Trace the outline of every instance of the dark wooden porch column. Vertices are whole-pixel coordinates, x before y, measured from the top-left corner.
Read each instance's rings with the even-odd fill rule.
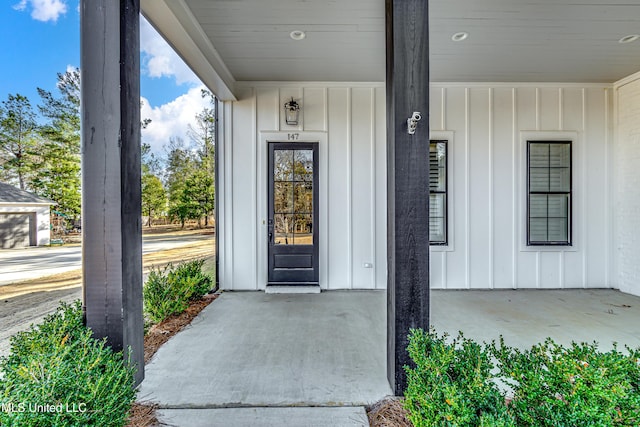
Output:
[[[407,337],[411,328],[428,328],[429,322],[429,101],[428,0],[386,0],[387,68],[387,96],[388,242],[388,314],[388,377],[395,395],[401,395],[406,387],[406,377],[403,366],[411,364],[406,349],[408,342]],[[423,115],[414,135],[407,133],[407,120],[415,110]]]
[[[136,383],[141,382],[144,376],[143,342],[142,290],[141,176],[140,163],[139,14],[139,0],[81,0],[81,9],[82,169],[83,295],[86,324],[92,328],[95,337],[107,337],[108,343],[114,350],[131,349],[132,361],[137,367]]]

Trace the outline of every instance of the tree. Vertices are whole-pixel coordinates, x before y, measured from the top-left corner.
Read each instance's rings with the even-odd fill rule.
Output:
[[[207,226],[209,216],[214,208],[215,193],[214,170],[215,140],[215,98],[211,92],[203,90],[200,95],[209,100],[209,105],[196,115],[195,125],[189,125],[188,133],[191,144],[187,145],[179,138],[170,139],[169,147],[165,147],[167,154],[167,166],[165,180],[169,201],[169,211],[170,215],[180,220],[183,226],[186,219],[197,219],[200,227],[203,216]]]
[[[199,206],[197,210],[199,212],[197,218],[200,225],[201,216],[204,216],[205,222],[205,226],[207,226],[209,217],[215,206],[213,201],[215,196],[214,166],[215,158],[215,140],[216,100],[213,94],[207,90],[201,90],[201,97],[207,99],[209,103],[202,111],[195,116],[195,126],[189,124],[189,136],[197,148],[198,158],[198,170],[203,172],[192,178],[200,185],[200,188],[204,193],[200,195],[195,204]]]
[[[214,173],[215,133],[215,118],[216,114],[215,109],[216,104],[214,95],[209,90],[201,89],[201,97],[209,100],[209,106],[205,107],[202,111],[195,116],[195,125],[189,125],[188,135],[197,148],[202,168],[203,167],[212,174]]]
[[[38,153],[38,145],[36,116],[27,97],[18,94],[14,95],[9,94],[7,100],[3,101],[0,107],[0,180],[11,182],[17,182],[21,190],[30,189],[29,175],[33,169]]]
[[[214,202],[215,194],[212,175],[203,169],[198,169],[185,181],[185,185],[180,198],[180,207],[188,219],[197,219],[199,228],[201,225],[201,218],[205,217],[205,225],[208,225],[207,217],[214,208]]]
[[[47,123],[39,128],[40,133],[44,141],[41,148],[41,154],[36,168],[33,186],[37,193],[58,202],[57,210],[75,219],[80,215],[81,207],[81,170],[80,147],[80,71],[76,68],[63,74],[59,73],[57,86],[61,96],[55,97],[51,92],[38,88],[38,92],[43,102],[39,107],[42,116],[47,119]]]
[[[150,144],[142,143],[141,148],[141,162],[142,206],[142,212],[147,214],[149,218],[148,226],[151,227],[153,216],[166,212],[167,202],[167,196],[166,191],[161,179],[162,173],[161,161],[151,150]]]
[[[141,166],[143,174],[147,172],[159,177],[161,177],[163,173],[162,160],[151,151],[151,146],[146,143],[141,143]]]
[[[181,201],[186,179],[194,173],[197,168],[198,164],[196,157],[191,149],[187,147],[182,139],[178,138],[171,138],[168,146],[165,147],[167,154],[165,181],[165,187],[168,193],[169,211],[170,216],[177,217],[184,227],[184,222],[187,218],[187,213],[184,209],[184,203]]]
[[[148,226],[151,227],[154,214],[157,215],[165,210],[167,201],[165,190],[161,180],[155,175],[148,171],[142,173],[142,212],[147,214],[149,218]]]

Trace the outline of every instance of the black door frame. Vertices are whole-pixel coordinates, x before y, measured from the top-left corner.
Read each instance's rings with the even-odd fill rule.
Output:
[[[268,141],[267,196],[267,254],[268,260],[267,285],[319,285],[319,235],[318,231],[319,215],[319,181],[318,172],[319,142],[312,142]],[[291,279],[282,279],[283,274],[279,279],[274,277],[275,263],[274,251],[276,247],[275,243],[275,233],[273,224],[274,208],[274,178],[273,174],[274,164],[274,154],[275,150],[312,150],[313,156],[313,178],[312,182],[313,188],[312,238],[313,242],[311,252],[313,274],[306,274],[306,278],[302,280],[295,280],[295,268],[291,269]],[[288,245],[279,247],[277,251],[286,254],[294,254],[304,248],[309,252],[308,245]]]

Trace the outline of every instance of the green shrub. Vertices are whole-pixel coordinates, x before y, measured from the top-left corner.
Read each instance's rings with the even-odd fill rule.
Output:
[[[189,305],[189,301],[200,298],[212,288],[212,281],[210,277],[202,272],[203,258],[181,264],[175,267],[171,264],[162,269],[155,269],[151,271],[143,289],[144,310],[147,317],[154,323],[159,323],[171,315],[182,313]]]
[[[640,350],[627,347],[624,353],[615,348],[608,352],[599,352],[596,344],[573,344],[568,347],[559,346],[550,339],[525,351],[509,348],[501,338],[500,344],[480,345],[460,335],[451,341],[446,334],[440,337],[432,331],[415,330],[410,334],[409,355],[415,363],[415,368],[405,367],[408,375],[408,385],[405,395],[405,406],[409,413],[408,417],[416,427],[438,426],[477,427],[634,427],[640,426]],[[499,391],[497,383],[503,383],[503,391]]]
[[[162,270],[155,270],[151,271],[145,284],[143,290],[143,302],[144,312],[147,318],[153,323],[158,323],[174,313],[180,313],[188,307],[187,299],[182,297],[183,291],[175,286],[175,284],[170,283],[166,274],[166,268]]]
[[[204,258],[191,261],[187,262],[178,265],[173,271],[169,273],[170,281],[173,278],[178,281],[188,279],[190,286],[191,292],[188,298],[191,300],[195,300],[200,298],[212,289],[212,281],[211,277],[203,273],[202,269],[205,262]]]
[[[0,385],[0,425],[5,427],[14,426],[40,427],[53,426],[122,426],[126,424],[128,412],[135,398],[133,369],[127,366],[121,353],[115,353],[105,345],[105,341],[91,338],[91,330],[83,326],[81,305],[79,301],[71,305],[62,303],[55,313],[46,317],[42,323],[12,337],[10,354],[0,360],[0,372],[3,379]]]
[[[411,358],[415,363],[415,368],[405,367],[408,377],[408,385],[405,395],[405,407],[409,412],[409,418],[415,427],[462,426],[499,426],[510,427],[514,425],[506,411],[504,404],[504,398],[491,378],[492,365],[490,355],[485,349],[476,343],[460,335],[449,342],[447,334],[439,336],[433,331],[412,330],[408,351]]]
[[[522,351],[505,346],[502,339],[499,347],[494,344],[492,351],[498,361],[499,375],[509,382],[513,389],[513,398],[509,407],[519,426],[545,427],[560,426],[598,427],[617,426],[640,426],[640,349],[634,350],[627,347],[627,354],[620,353],[617,348],[605,353],[598,352],[597,344],[572,344],[568,349],[548,339],[544,343],[533,346],[530,350]]]

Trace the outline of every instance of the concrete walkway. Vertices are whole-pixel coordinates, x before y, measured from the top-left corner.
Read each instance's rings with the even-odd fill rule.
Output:
[[[231,427],[258,426],[335,427],[368,426],[364,406],[392,393],[386,379],[386,293],[382,291],[334,291],[313,295],[268,295],[261,292],[225,293],[201,313],[190,326],[162,347],[146,369],[146,378],[140,389],[139,400],[160,404],[159,419],[171,426],[220,426]],[[640,298],[609,290],[510,290],[506,291],[431,291],[431,319],[438,332],[454,334],[461,330],[469,337],[481,341],[496,339],[502,334],[509,345],[528,347],[549,336],[566,345],[572,341],[599,341],[603,350],[609,349],[614,341],[634,347],[640,347]]]
[[[266,294],[261,292],[241,293],[224,293],[195,319],[190,326],[163,346],[146,368],[146,378],[140,389],[139,400],[158,403],[163,410],[160,414],[163,421],[176,426],[326,426],[368,426],[364,406],[392,393],[386,377],[386,310],[385,291],[336,291],[312,295],[302,294],[296,295]]]

